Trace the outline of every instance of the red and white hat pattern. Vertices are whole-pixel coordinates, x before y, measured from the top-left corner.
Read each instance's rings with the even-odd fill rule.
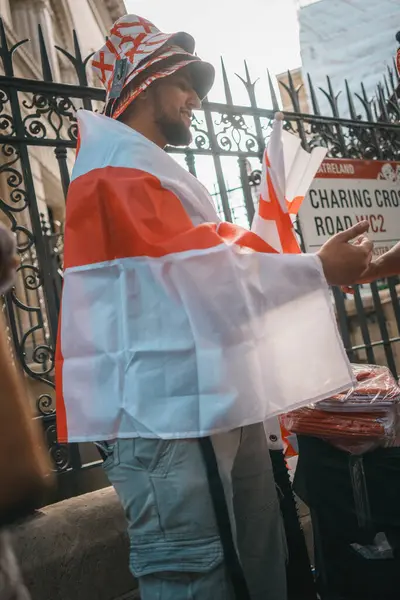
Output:
[[[114,24],[104,46],[94,55],[91,66],[107,90],[107,99],[110,93],[117,59],[127,59],[127,66],[124,87],[138,75],[154,64],[176,55],[178,61],[164,69],[160,63],[160,72],[154,72],[134,90],[128,99],[112,114],[113,118],[117,118],[137,96],[149,86],[156,79],[170,75],[188,64],[193,63],[194,84],[199,97],[204,98],[212,86],[214,79],[214,68],[194,55],[195,42],[192,36],[184,32],[169,34],[162,33],[156,26],[147,20],[135,15],[125,15]]]

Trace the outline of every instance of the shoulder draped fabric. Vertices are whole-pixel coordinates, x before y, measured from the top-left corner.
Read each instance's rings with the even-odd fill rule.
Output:
[[[65,274],[56,361],[58,440],[74,442],[137,437],[186,438],[204,436],[257,422],[342,391],[352,384],[352,374],[337,329],[331,299],[319,259],[313,255],[279,255],[256,234],[219,220],[207,190],[168,154],[122,123],[85,111],[78,112],[81,144],[68,195],[65,235]]]

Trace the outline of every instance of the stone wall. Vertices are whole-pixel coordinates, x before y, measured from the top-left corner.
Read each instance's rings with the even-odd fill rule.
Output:
[[[139,600],[138,585],[128,569],[128,542],[125,517],[114,490],[110,487],[57,503],[42,509],[32,518],[15,528],[13,532],[14,545],[25,583],[29,590],[33,600]],[[309,550],[312,556],[312,531],[308,509],[302,504],[300,512],[301,521]]]
[[[128,541],[125,530],[125,519],[122,509],[112,488],[108,488],[64,501],[41,510],[34,517],[15,528],[13,532],[15,549],[26,584],[32,596],[32,600],[139,600],[137,585],[128,568]]]

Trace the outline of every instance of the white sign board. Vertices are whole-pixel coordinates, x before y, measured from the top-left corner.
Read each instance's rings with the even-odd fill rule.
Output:
[[[307,252],[315,252],[333,235],[365,219],[370,222],[369,238],[375,242],[375,254],[380,255],[392,247],[400,238],[400,163],[392,162],[339,159],[325,159],[322,164],[304,201],[299,212],[300,224],[305,246]]]

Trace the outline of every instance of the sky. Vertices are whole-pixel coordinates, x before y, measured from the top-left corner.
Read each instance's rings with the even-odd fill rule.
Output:
[[[232,0],[202,0],[195,3],[188,0],[125,0],[127,11],[148,18],[163,32],[187,31],[196,39],[196,51],[200,57],[213,63],[217,68],[217,80],[209,100],[224,101],[223,90],[219,65],[220,57],[223,56],[233,91],[233,99],[236,104],[248,104],[247,95],[242,84],[233,73],[244,75],[243,62],[245,57],[248,63],[253,79],[261,78],[256,88],[259,105],[266,108],[270,106],[266,72],[268,67],[272,75],[300,66],[299,34],[296,11],[296,0],[247,0],[239,5],[241,9],[235,9]]]

